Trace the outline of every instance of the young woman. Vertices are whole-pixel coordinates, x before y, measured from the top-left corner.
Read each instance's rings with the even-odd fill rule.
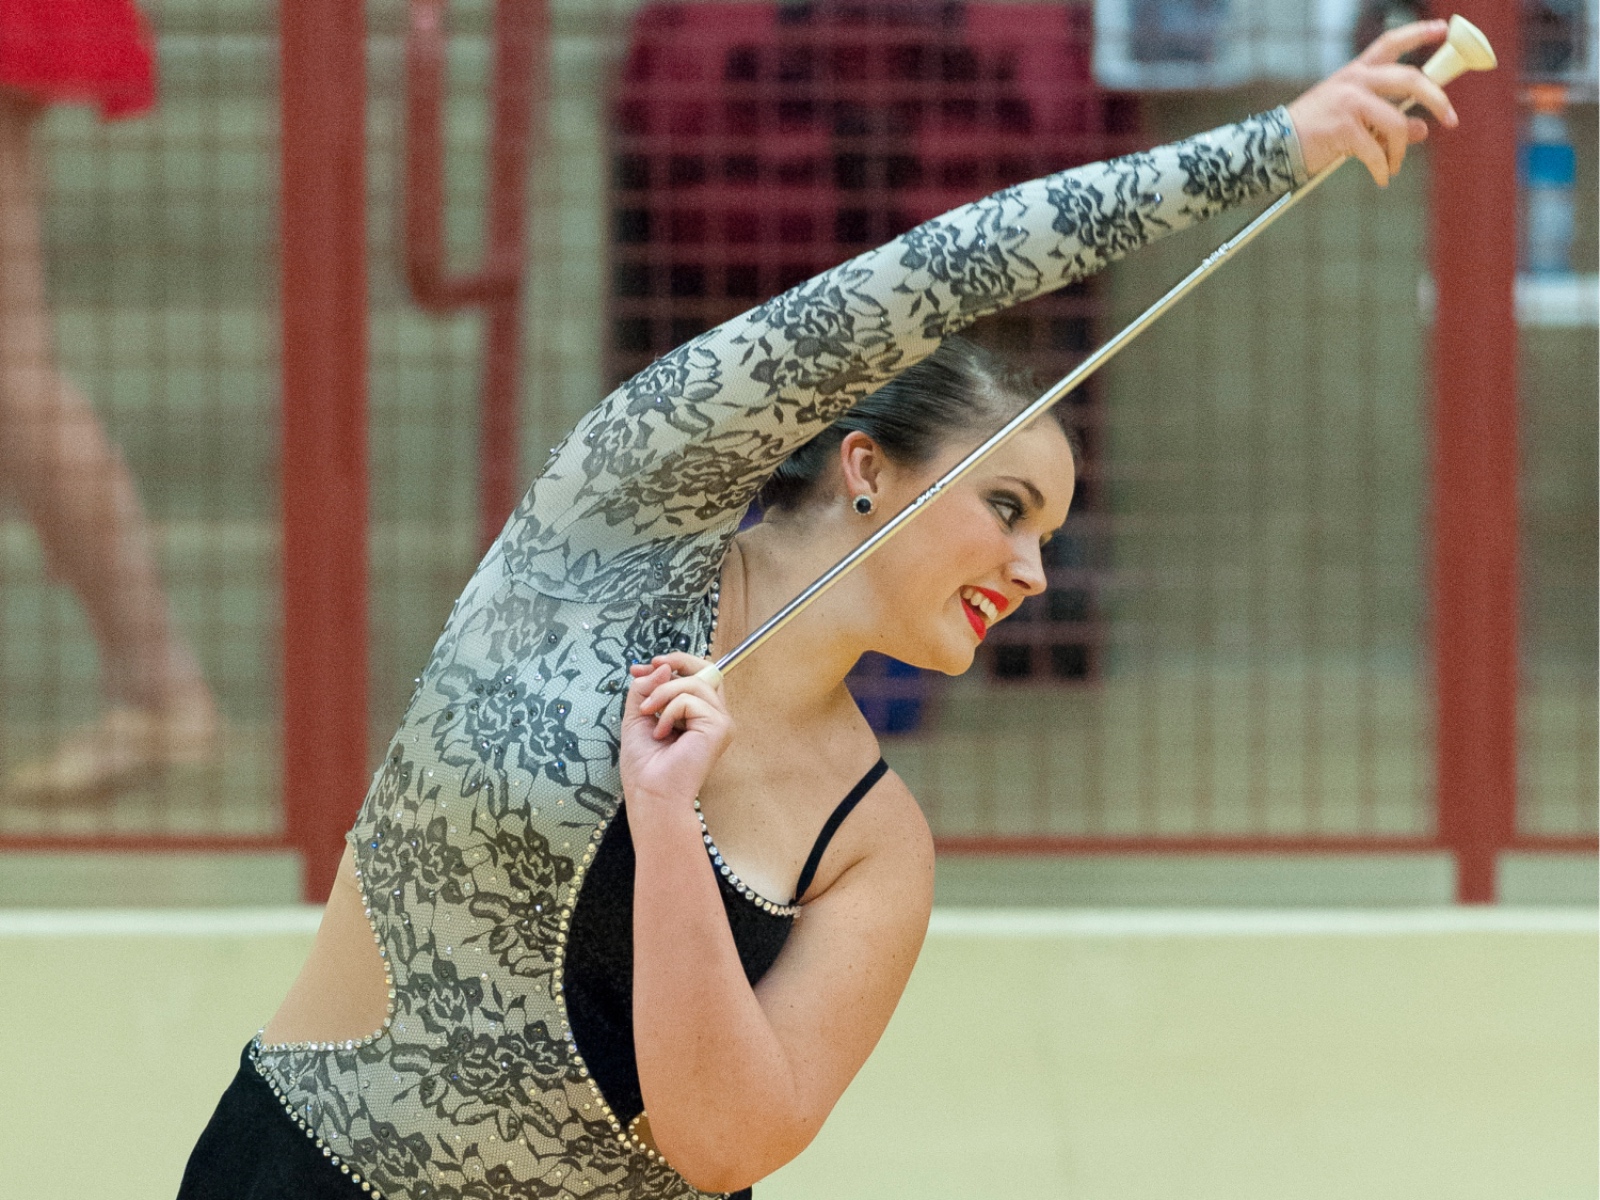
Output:
[[[219,740],[218,714],[194,653],[172,621],[150,535],[132,476],[89,401],[57,365],[46,286],[33,134],[51,103],[90,103],[111,120],[147,112],[155,100],[154,52],[146,25],[130,0],[0,0],[0,488],[11,494],[32,522],[52,573],[72,588],[84,607],[99,650],[106,710],[96,723],[69,736],[47,757],[11,767],[0,792],[7,801],[48,801],[103,798],[169,767],[213,756]]]
[[[1356,154],[1382,184],[1426,128],[1387,102],[1412,98],[1453,125],[1444,94],[1396,57],[1443,36],[1443,22],[1400,29],[1291,105],[1176,144],[1008,189],[928,223],[686,344],[616,390],[558,449],[457,603],[361,811],[309,960],[279,1011],[254,1041],[189,1163],[183,1197],[684,1197],[744,1190],[806,1146],[884,1029],[918,954],[931,906],[932,839],[910,793],[885,767],[843,679],[867,649],[954,674],[965,669],[988,628],[1045,585],[1039,546],[1064,520],[1073,490],[1072,448],[1054,422],[1039,422],[946,492],[924,517],[811,608],[718,688],[694,674],[861,540],[1022,403],[980,353],[945,339],[975,318],[1083,276],[1143,242],[1235,204],[1285,191],[1339,155]],[[765,520],[736,532],[759,493]]]

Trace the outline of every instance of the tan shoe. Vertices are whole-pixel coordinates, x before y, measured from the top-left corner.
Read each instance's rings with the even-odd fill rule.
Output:
[[[7,775],[3,794],[8,801],[53,803],[104,800],[156,777],[173,768],[208,763],[220,757],[222,724],[213,708],[158,710],[123,707],[108,709],[97,722],[67,735],[50,755],[21,764]]]

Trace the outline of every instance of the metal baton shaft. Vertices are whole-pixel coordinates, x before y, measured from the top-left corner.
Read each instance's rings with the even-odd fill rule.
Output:
[[[744,639],[738,646],[701,672],[716,681],[797,616],[844,575],[900,530],[952,483],[960,479],[1043,412],[1082,384],[1191,290],[1325,180],[1347,160],[1340,157],[1299,187],[1279,198],[1218,247],[1177,284],[1070,372],[998,429],[907,506]],[[1451,19],[1449,37],[1422,68],[1441,87],[1466,70],[1491,70],[1495,65],[1494,53],[1481,33],[1458,15]],[[1415,105],[1408,100],[1400,109],[1407,112]]]
[[[1344,160],[1340,159],[1306,182],[1302,187],[1279,198],[1230,239],[1218,246],[1187,276],[1075,368],[999,428],[908,505],[715,663],[723,675],[793,619],[857,564],[892,537],[951,484],[964,476],[1039,415],[1083,383],[1177,302],[1288,209],[1328,177]]]

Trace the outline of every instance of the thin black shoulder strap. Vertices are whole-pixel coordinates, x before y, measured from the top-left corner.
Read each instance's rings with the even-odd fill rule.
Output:
[[[825,823],[815,842],[801,873],[792,903],[799,904],[813,880],[822,858],[835,833],[854,808],[888,770],[888,764],[881,757],[838,805]]]

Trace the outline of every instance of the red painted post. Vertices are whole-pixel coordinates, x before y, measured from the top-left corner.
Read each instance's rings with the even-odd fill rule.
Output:
[[[1438,293],[1433,338],[1432,557],[1431,574],[1436,715],[1437,820],[1440,839],[1456,854],[1460,902],[1493,902],[1497,855],[1514,837],[1517,775],[1518,657],[1518,419],[1517,334],[1514,297],[1518,225],[1517,156],[1520,61],[1519,4],[1514,0],[1453,0],[1453,8],[1482,29],[1497,52],[1498,70],[1462,76],[1450,89],[1462,125],[1455,133],[1437,133],[1432,153],[1432,270]]]
[[[492,117],[487,169],[487,238],[483,265],[472,273],[449,274],[444,234],[444,115],[447,51],[445,23],[448,0],[410,0],[408,29],[405,182],[406,273],[414,300],[428,311],[444,313],[475,305],[486,312],[480,430],[479,549],[486,550],[501,530],[520,493],[518,408],[522,334],[521,311],[526,268],[525,228],[526,180],[535,130],[536,99],[540,94],[549,20],[547,0],[495,0],[493,74],[490,95]]]
[[[284,653],[283,704],[284,797],[289,840],[302,852],[305,898],[320,902],[330,890],[345,834],[367,785],[367,402],[368,326],[365,207],[365,6],[363,0],[280,0],[281,93],[282,457]]]

